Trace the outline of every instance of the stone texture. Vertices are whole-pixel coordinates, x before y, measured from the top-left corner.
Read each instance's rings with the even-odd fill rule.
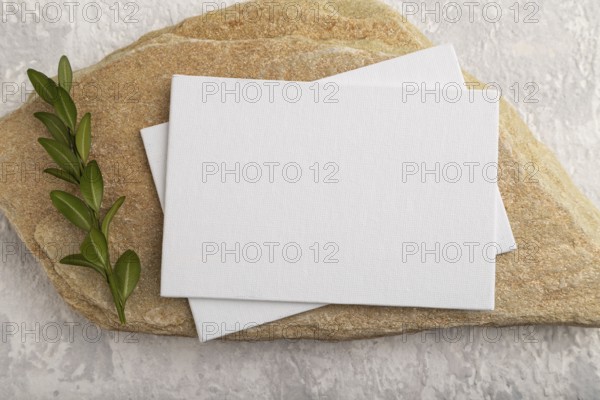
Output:
[[[113,224],[113,238],[118,238],[119,246],[111,245],[113,255],[132,246],[142,258],[143,272],[139,287],[128,303],[128,329],[163,334],[192,336],[196,334],[186,300],[159,298],[160,254],[162,215],[140,139],[139,128],[167,121],[170,76],[175,73],[270,79],[313,80],[430,46],[427,39],[387,7],[371,1],[322,2],[321,10],[316,17],[314,2],[294,3],[303,5],[303,18],[284,17],[264,4],[260,18],[239,4],[232,12],[192,18],[176,26],[148,34],[135,43],[116,52],[94,66],[77,72],[75,98],[80,112],[92,112],[95,137],[92,156],[98,160],[105,174],[107,203],[122,194],[129,197]],[[504,102],[501,107],[500,187],[520,250],[498,258],[495,312],[473,312],[407,308],[348,306],[329,306],[229,336],[233,339],[260,340],[294,337],[340,340],[389,335],[438,327],[471,325],[562,324],[600,326],[600,310],[598,306],[600,217],[598,210],[576,189],[552,154],[535,140],[516,112]],[[68,303],[91,320],[110,329],[118,326],[110,295],[99,277],[85,270],[56,263],[78,245],[82,236],[57,214],[48,200],[48,192],[64,185],[40,173],[50,163],[35,139],[45,131],[30,114],[46,107],[35,97],[0,122],[0,133],[4,139],[3,164],[6,171],[0,185],[0,205],[30,249],[41,262],[60,294]],[[528,175],[531,166],[537,170],[533,176]],[[335,3],[335,15],[327,6]]]

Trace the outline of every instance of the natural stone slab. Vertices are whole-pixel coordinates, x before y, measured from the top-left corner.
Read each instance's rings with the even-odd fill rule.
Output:
[[[390,9],[374,1],[322,1],[319,13],[315,14],[315,0],[289,2],[301,13],[282,14],[284,2],[253,3],[250,9],[241,4],[226,12],[192,18],[178,25],[145,35],[137,42],[114,53],[96,65],[76,73],[75,99],[81,112],[93,113],[94,147],[92,157],[97,159],[105,174],[107,204],[122,194],[128,199],[111,228],[120,245],[111,244],[112,255],[132,246],[141,257],[143,269],[139,286],[127,306],[128,329],[159,334],[196,336],[187,300],[159,298],[162,215],[139,134],[140,128],[167,121],[170,78],[174,73],[269,79],[314,80],[428,47],[430,41]],[[286,337],[343,340],[396,334],[432,328],[471,325],[562,324],[600,326],[600,213],[575,187],[553,155],[535,139],[514,109],[504,102],[501,106],[500,187],[520,250],[497,258],[496,311],[476,312],[429,309],[355,306],[329,306],[229,336],[229,339],[264,340]],[[40,172],[51,163],[35,139],[46,132],[31,113],[47,108],[38,98],[31,98],[25,105],[0,121],[0,134],[3,139],[3,170],[0,182],[0,205],[32,253],[38,258],[60,294],[73,308],[105,328],[119,328],[109,292],[98,276],[84,269],[60,265],[56,261],[79,246],[82,233],[74,229],[53,209],[48,196],[49,190],[68,187]]]

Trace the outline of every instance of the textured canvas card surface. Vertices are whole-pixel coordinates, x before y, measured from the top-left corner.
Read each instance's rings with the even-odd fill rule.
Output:
[[[364,87],[326,83],[292,83],[292,98],[287,90],[291,83],[175,76],[172,87],[162,274],[162,294],[168,296],[320,302],[478,309],[492,308],[495,251],[488,246],[494,243],[495,183],[488,170],[473,175],[471,166],[497,165],[497,104],[476,96],[454,96],[452,101],[424,101],[420,98],[404,99],[404,88]],[[439,177],[447,167],[453,168],[454,178]],[[462,166],[470,166],[467,179]],[[273,88],[283,89],[279,97]]]

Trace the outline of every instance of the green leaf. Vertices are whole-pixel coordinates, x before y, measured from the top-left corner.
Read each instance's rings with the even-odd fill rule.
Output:
[[[93,215],[84,202],[75,196],[59,190],[50,192],[51,201],[61,214],[62,214],[71,222],[78,227],[87,231],[93,227],[95,219],[94,219]]]
[[[91,113],[86,113],[81,120],[77,129],[75,140],[76,147],[79,154],[81,158],[84,162],[87,162],[91,145]]]
[[[71,129],[73,135],[75,131],[76,122],[77,118],[77,110],[75,105],[71,97],[67,91],[61,87],[57,87],[56,97],[53,104],[56,111],[58,115],[65,124],[65,125]]]
[[[102,222],[101,227],[102,232],[108,239],[109,235],[109,227],[112,220],[115,215],[125,200],[125,196],[121,196],[123,197],[118,198],[107,212]]]
[[[78,184],[77,180],[70,174],[69,173],[59,169],[55,168],[49,168],[42,171],[49,174],[55,176],[55,177],[74,184]]]
[[[117,287],[122,297],[123,305],[124,305],[127,299],[133,291],[139,281],[141,269],[140,260],[137,254],[131,250],[127,250],[120,256],[115,265],[114,272],[117,279]]]
[[[63,88],[68,92],[70,91],[72,84],[72,71],[70,63],[67,57],[64,54],[60,59],[58,67],[58,77],[59,85]]]
[[[92,227],[80,247],[80,251],[84,258],[93,264],[104,267],[108,266],[109,257],[108,254],[108,245],[105,237],[96,227]]]
[[[92,268],[106,278],[106,273],[103,267],[94,264],[90,262],[81,254],[74,254],[61,258],[60,263],[68,265],[80,266],[85,267]]]
[[[59,142],[68,146],[70,144],[70,140],[69,136],[68,129],[58,116],[50,113],[44,112],[38,112],[33,115],[44,124],[55,140]]]
[[[57,95],[57,86],[55,82],[44,74],[40,72],[33,69],[28,69],[27,74],[37,94],[44,100],[48,103],[52,105]]]
[[[98,212],[101,205],[103,194],[103,180],[101,172],[96,161],[95,160],[88,163],[84,170],[80,180],[80,188],[82,196],[85,201],[94,211]]]
[[[39,138],[38,141],[44,148],[57,165],[67,172],[77,178],[80,176],[79,161],[69,147],[55,140],[46,138]]]

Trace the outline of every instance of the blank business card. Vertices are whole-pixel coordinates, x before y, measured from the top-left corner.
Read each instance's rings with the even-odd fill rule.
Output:
[[[189,297],[477,309],[493,308],[495,244],[495,178],[487,166],[497,164],[498,106],[480,96],[464,96],[453,101],[430,102],[404,96],[403,88],[342,86],[331,83],[295,83],[175,76],[172,85],[162,277],[162,296]]]

